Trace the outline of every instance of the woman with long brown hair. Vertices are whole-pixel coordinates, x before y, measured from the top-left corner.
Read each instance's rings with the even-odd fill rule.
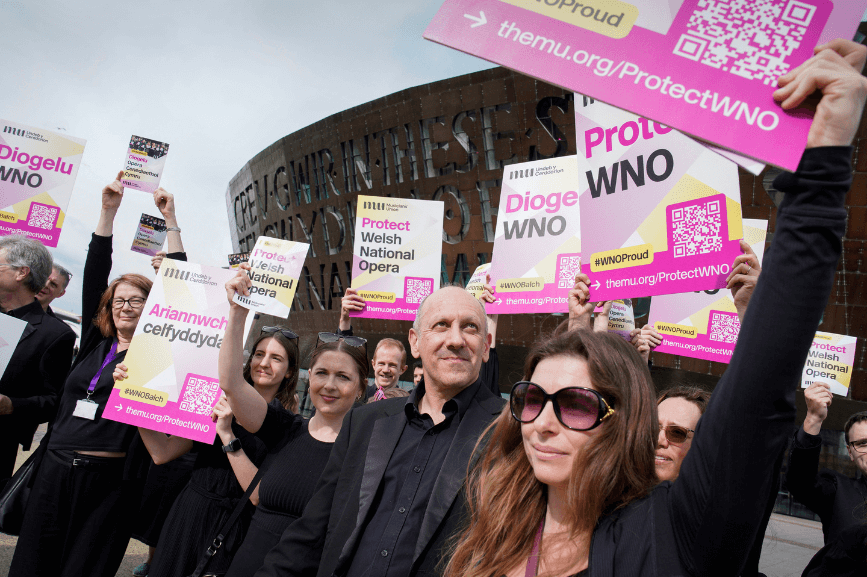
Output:
[[[775,460],[787,443],[796,411],[794,400],[805,359],[828,298],[841,249],[846,218],[845,197],[851,182],[851,144],[867,97],[867,80],[851,67],[863,68],[867,48],[839,39],[819,48],[816,56],[781,79],[775,96],[787,109],[798,105],[817,88],[823,92],[798,171],[778,176],[773,187],[786,193],[777,215],[775,236],[740,332],[737,348],[699,424],[676,481],[655,484],[654,455],[658,432],[656,406],[648,370],[634,349],[617,337],[579,332],[563,334],[535,347],[526,363],[524,379],[513,387],[510,406],[492,426],[489,442],[467,479],[470,524],[459,537],[445,577],[596,576],[739,575],[760,526],[775,474]]]

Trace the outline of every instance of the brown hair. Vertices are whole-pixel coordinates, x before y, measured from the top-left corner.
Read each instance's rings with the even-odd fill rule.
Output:
[[[120,284],[125,283],[133,286],[143,292],[146,298],[148,296],[153,284],[151,280],[140,274],[129,273],[120,276],[113,280],[102,294],[98,306],[97,311],[93,320],[93,324],[98,328],[104,337],[116,337],[117,333],[113,318],[112,309],[112,303],[116,289]]]
[[[399,387],[395,386],[382,391],[385,399],[405,397],[409,397],[409,392]],[[367,404],[372,403],[377,401],[372,397],[368,399]]]
[[[359,399],[364,397],[367,387],[367,381],[370,367],[366,353],[366,348],[353,346],[348,344],[342,339],[332,342],[320,342],[318,346],[314,349],[311,355],[308,365],[311,371],[321,355],[326,352],[332,351],[345,353],[354,361],[359,377],[359,382],[360,392]]]
[[[650,374],[646,364],[630,344],[616,334],[576,330],[550,337],[533,348],[525,364],[524,379],[529,381],[540,361],[553,357],[568,356],[585,359],[593,386],[616,411],[600,425],[597,433],[588,439],[576,457],[567,492],[569,501],[571,541],[591,531],[603,515],[647,494],[657,482],[654,461],[658,425]],[[490,438],[477,463],[471,466],[467,481],[470,525],[460,534],[445,573],[446,577],[485,577],[502,574],[529,557],[535,532],[546,514],[546,486],[537,480],[524,449],[520,423],[514,420],[507,406],[481,439]]]
[[[407,355],[404,345],[399,341],[395,339],[391,338],[384,338],[378,342],[373,355],[374,360],[380,348],[387,347],[391,347],[396,349],[400,351],[401,355],[401,361],[402,365],[405,364]]]
[[[271,333],[262,333],[252,345],[250,354],[243,367],[243,377],[249,384],[253,384],[251,373],[251,362],[259,344],[266,339],[273,338],[283,347],[287,354],[287,360],[289,364],[289,375],[282,380],[275,395],[275,399],[279,401],[284,408],[294,413],[298,413],[299,403],[296,393],[299,369],[299,352],[296,339],[289,339],[279,331]]]
[[[711,398],[711,393],[696,386],[688,385],[677,385],[663,391],[659,396],[657,400],[657,406],[663,401],[670,398],[682,398],[695,404],[699,409],[702,415],[705,411]]]

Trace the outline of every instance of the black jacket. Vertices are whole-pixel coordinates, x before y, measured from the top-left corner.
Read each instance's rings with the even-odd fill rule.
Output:
[[[28,451],[37,426],[52,419],[55,413],[61,389],[70,368],[76,335],[68,325],[44,312],[39,302],[34,299],[31,304],[21,308],[20,319],[28,322],[0,381],[0,394],[10,397],[13,407],[13,414],[0,416],[0,429],[4,435],[12,435]]]
[[[764,517],[768,496],[775,483],[776,460],[788,441],[796,413],[795,398],[805,360],[831,290],[832,282],[841,251],[846,219],[844,201],[851,182],[851,147],[829,147],[806,150],[796,175],[786,173],[777,178],[773,186],[786,193],[779,210],[773,244],[765,256],[761,278],[751,299],[732,359],[698,425],[692,446],[675,481],[659,484],[650,495],[602,518],[593,533],[590,556],[590,577],[629,576],[739,576]]]
[[[821,436],[807,434],[802,427],[796,432],[789,458],[789,464],[786,476],[786,484],[793,497],[821,517],[825,545],[840,538],[844,530],[851,527],[864,524],[867,513],[867,479],[863,476],[857,479],[850,478],[836,471],[824,468],[819,471],[819,462],[821,450]]]
[[[286,530],[277,546],[267,555],[263,567],[256,573],[257,577],[298,575],[328,577],[340,569],[340,575],[345,572],[371,510],[371,506],[393,450],[397,444],[406,421],[404,409],[406,398],[396,398],[365,405],[347,414],[315,493],[301,517]],[[466,501],[462,491],[468,466],[476,444],[485,428],[502,410],[505,402],[482,386],[462,417],[450,448],[437,478],[422,525],[415,549],[412,575],[435,575],[447,540],[458,529],[466,509]]]

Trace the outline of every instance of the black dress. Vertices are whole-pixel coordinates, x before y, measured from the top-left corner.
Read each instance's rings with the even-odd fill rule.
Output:
[[[186,577],[193,571],[225,520],[229,517],[244,493],[222,448],[222,441],[217,437],[212,445],[195,442],[193,450],[197,452],[196,461],[189,482],[176,499],[163,526],[149,573],[149,577]],[[235,552],[241,544],[255,508],[248,502],[244,511],[237,523],[227,533],[222,546],[211,560],[207,568],[208,573],[225,573]],[[232,428],[236,437],[241,440],[242,449],[253,464],[259,467],[268,453],[263,443],[234,422]]]
[[[309,434],[307,421],[300,427],[291,428],[291,437],[282,449],[269,454],[263,466],[268,467],[259,485],[259,501],[248,532],[229,569],[226,577],[252,577],[262,565],[265,557],[272,547],[277,544],[284,530],[301,515],[305,506],[312,496],[330,454],[333,443],[318,441]]]

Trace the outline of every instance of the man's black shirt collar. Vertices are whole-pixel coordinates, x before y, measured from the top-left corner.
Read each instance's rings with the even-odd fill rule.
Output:
[[[442,411],[447,420],[451,418],[454,414],[458,414],[462,418],[479,389],[481,384],[481,379],[477,378],[474,383],[465,388],[451,399],[444,404]],[[425,382],[423,377],[417,386],[416,386],[407,399],[404,409],[408,420],[410,420],[416,417],[420,417],[419,404],[425,392]]]
[[[33,301],[29,304],[17,308],[17,309],[2,311],[10,316],[21,319],[26,314],[30,312],[34,312],[38,309],[44,313],[41,305],[34,297]]]

